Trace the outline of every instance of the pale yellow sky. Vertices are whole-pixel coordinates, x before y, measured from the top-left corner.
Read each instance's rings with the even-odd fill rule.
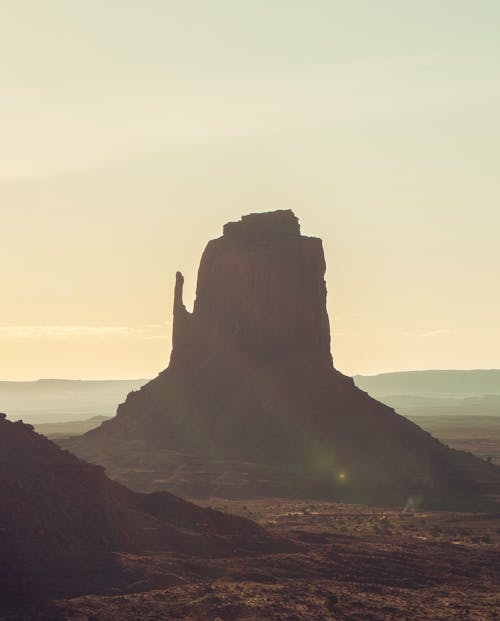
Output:
[[[500,368],[499,203],[500,8],[497,2],[405,2],[267,1],[99,2],[26,1],[1,3],[0,12],[0,174],[1,261],[0,380],[51,377],[94,378],[151,377],[165,367],[169,358],[173,280],[177,268],[185,273],[187,298],[192,300],[199,257],[208,239],[218,236],[224,223],[252,211],[292,208],[300,219],[304,233],[324,238],[334,361],[346,373],[426,368]]]

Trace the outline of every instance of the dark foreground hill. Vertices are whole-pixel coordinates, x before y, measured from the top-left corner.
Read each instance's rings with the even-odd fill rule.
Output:
[[[58,611],[62,620],[99,621],[175,620],[180,621],[365,621],[463,621],[498,619],[498,594],[500,590],[500,535],[497,531],[498,515],[470,514],[439,512],[411,514],[379,508],[292,500],[271,501],[263,500],[224,501],[222,505],[234,512],[241,511],[264,523],[271,532],[300,540],[301,550],[294,553],[253,557],[238,561],[232,559],[214,580],[194,583],[141,593],[100,597],[82,597],[59,602],[49,621],[56,621]]]
[[[125,592],[141,581],[145,586],[151,578],[151,563],[141,556],[153,553],[172,554],[188,559],[192,566],[196,559],[250,554],[269,549],[275,544],[262,528],[244,518],[229,516],[214,510],[200,508],[167,493],[143,494],[133,492],[106,477],[101,467],[85,463],[34,432],[31,426],[8,421],[0,414],[0,619],[2,606],[10,602],[20,602],[87,593]],[[157,563],[156,573],[160,584],[169,582]],[[188,573],[179,560],[175,570],[178,576]]]
[[[81,437],[64,441],[64,446],[91,461],[103,464],[112,476],[139,490],[167,489],[188,496],[252,497],[259,496],[319,497],[349,501],[405,505],[408,501],[435,507],[451,506],[476,507],[482,494],[496,494],[500,486],[500,469],[465,453],[450,450],[419,427],[367,395],[334,368],[330,351],[330,332],[326,304],[325,263],[321,239],[301,236],[298,220],[290,210],[244,216],[241,221],[225,225],[223,236],[208,243],[201,260],[193,313],[187,311],[182,301],[183,277],[177,273],[174,307],[173,346],[169,367],[137,392],[131,392],[115,417]]]
[[[126,621],[170,619],[201,621],[218,618],[232,621],[302,619],[369,619],[384,621],[407,618],[429,621],[472,618],[493,619],[498,607],[499,546],[498,515],[447,513],[415,514],[370,507],[280,500],[225,502],[220,508],[246,516],[238,518],[195,507],[168,494],[138,495],[107,479],[100,468],[83,463],[35,433],[29,426],[0,419],[0,617],[4,621]],[[245,517],[251,517],[266,525],[269,534]]]

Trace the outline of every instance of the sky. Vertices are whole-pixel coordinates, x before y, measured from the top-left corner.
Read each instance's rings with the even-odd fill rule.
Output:
[[[220,236],[223,224],[251,212],[293,208],[305,233],[323,238],[327,265],[328,308],[332,330],[332,350],[336,367],[349,374],[432,368],[500,368],[500,172],[500,4],[496,1],[318,0],[157,0],[131,1],[3,0],[0,11],[0,381],[56,377],[90,379],[152,377],[167,366],[171,342],[171,317],[175,271],[184,272],[186,303],[192,305],[198,262],[207,240]]]

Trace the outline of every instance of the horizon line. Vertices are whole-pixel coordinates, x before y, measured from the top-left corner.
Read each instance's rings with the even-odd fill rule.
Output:
[[[445,367],[441,368],[428,368],[406,369],[372,372],[357,372],[352,374],[340,372],[349,377],[373,377],[381,375],[404,373],[433,372],[469,372],[482,371],[486,372],[490,371],[500,371],[500,367],[478,367],[456,368]],[[154,377],[137,377],[132,377],[118,378],[120,377],[94,378],[50,377],[43,377],[27,379],[0,379],[0,383],[32,383],[54,381],[89,382],[134,381],[151,381]]]

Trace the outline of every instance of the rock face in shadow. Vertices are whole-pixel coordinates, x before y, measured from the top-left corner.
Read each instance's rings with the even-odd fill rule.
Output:
[[[182,301],[183,277],[178,272],[175,291],[172,365],[176,365],[179,358],[204,355],[215,347],[226,355],[246,358],[257,361],[277,359],[296,354],[321,359],[331,367],[329,323],[326,308],[325,262],[320,239],[301,236],[298,221],[291,212],[276,212],[271,214],[255,214],[243,217],[241,221],[225,225],[223,237],[209,242],[201,259],[195,305],[192,315],[187,312]]]
[[[223,236],[208,243],[201,260],[193,313],[187,311],[182,300],[183,276],[178,272],[175,286],[173,346],[169,367],[119,406],[116,418],[78,438],[65,441],[65,446],[88,459],[104,465],[113,477],[141,490],[168,489],[187,496],[273,496],[320,497],[361,502],[422,503],[428,506],[472,506],[483,492],[498,489],[500,470],[469,455],[448,449],[417,426],[356,388],[351,380],[334,369],[330,349],[330,332],[326,306],[325,263],[321,239],[301,236],[297,218],[290,210],[248,215],[225,226]]]
[[[268,550],[272,546],[271,539],[262,528],[248,520],[201,508],[167,493],[139,494],[107,478],[102,467],[85,463],[34,432],[32,426],[8,421],[0,414],[0,615],[4,605],[24,603],[34,600],[88,593],[109,593],[114,589],[127,590],[133,580],[141,579],[141,566],[147,566],[143,559],[133,564],[134,555],[169,552],[181,557],[187,555],[191,562],[198,558],[250,553],[255,550]]]

